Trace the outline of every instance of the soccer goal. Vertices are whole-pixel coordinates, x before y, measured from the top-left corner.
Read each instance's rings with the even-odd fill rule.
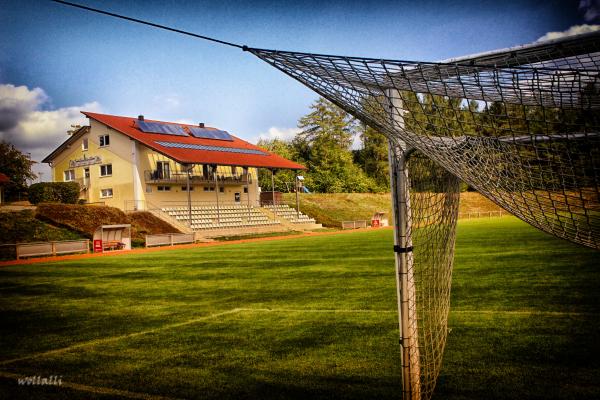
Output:
[[[432,395],[440,369],[446,340],[460,179],[511,213],[543,231],[588,247],[600,249],[600,33],[588,34],[454,59],[436,63],[387,60],[243,48],[299,81],[385,135],[389,141],[390,174],[395,226],[395,245],[403,390],[403,399],[427,399]]]
[[[434,63],[339,56],[253,48],[61,0],[52,0],[66,5],[240,49],[249,52],[302,83],[386,136],[389,143],[390,178],[394,213],[396,269],[403,390],[404,400],[428,399],[432,395],[441,366],[446,340],[460,179],[511,213],[537,228],[561,238],[600,250],[600,31]]]

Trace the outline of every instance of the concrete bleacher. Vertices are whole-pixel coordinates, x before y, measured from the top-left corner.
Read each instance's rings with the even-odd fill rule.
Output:
[[[190,225],[193,230],[200,230],[234,228],[259,227],[279,225],[281,221],[271,219],[257,208],[239,204],[225,204],[218,207],[215,203],[210,205],[192,206],[192,210],[191,215],[192,219]],[[189,211],[188,207],[181,206],[177,207],[163,207],[161,210],[171,217],[185,224],[189,224]]]
[[[269,210],[277,216],[283,218],[291,223],[296,224],[316,224],[315,219],[310,217],[306,215],[301,212],[299,213],[293,208],[285,204],[278,204],[274,205],[263,205],[263,207]]]

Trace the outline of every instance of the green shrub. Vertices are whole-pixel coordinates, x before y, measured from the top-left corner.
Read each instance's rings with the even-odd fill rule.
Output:
[[[145,239],[139,238],[132,238],[131,240],[131,244],[132,248],[141,248],[145,247]]]
[[[29,202],[33,204],[37,204],[41,202],[53,202],[57,201],[56,195],[54,191],[45,181],[41,183],[32,184],[29,188],[28,192],[28,196]]]
[[[32,184],[29,188],[29,194],[28,196],[30,203],[34,204],[52,202],[57,202],[69,204],[76,204],[79,198],[80,188],[79,183],[73,182],[43,182]]]
[[[59,197],[61,203],[70,204],[76,204],[79,198],[80,191],[80,187],[79,183],[75,182],[57,182],[53,184],[55,187]]]

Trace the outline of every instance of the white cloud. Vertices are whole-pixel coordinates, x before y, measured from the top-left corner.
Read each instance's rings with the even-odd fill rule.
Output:
[[[258,139],[261,140],[269,140],[278,139],[284,141],[288,141],[293,139],[296,135],[302,131],[301,129],[297,128],[286,128],[270,127],[266,133],[260,133]]]
[[[46,111],[42,107],[48,103],[49,98],[41,88],[30,89],[25,86],[16,86],[9,84],[0,84],[0,140],[7,141],[24,153],[30,153],[32,160],[39,162],[67,138],[67,130],[71,129],[71,124],[78,124],[82,125],[86,123],[86,118],[79,112],[83,110],[90,111],[100,111],[100,105],[96,102],[87,103],[80,106],[66,107]],[[43,180],[50,180],[49,169],[46,164],[38,164],[34,168],[35,173],[44,172]]]
[[[559,39],[565,37],[591,32],[595,31],[600,30],[600,25],[592,25],[585,24],[579,25],[572,26],[565,31],[549,32],[539,38],[536,42],[540,42],[545,41]]]

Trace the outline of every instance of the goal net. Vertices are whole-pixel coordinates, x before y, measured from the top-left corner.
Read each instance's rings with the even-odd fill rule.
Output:
[[[410,399],[431,397],[440,369],[446,339],[452,265],[460,179],[517,217],[552,235],[596,249],[600,248],[600,33],[583,35],[435,63],[338,56],[248,48],[244,49],[299,81],[386,136],[390,144],[390,163],[396,227],[396,253],[402,350],[403,398]]]

